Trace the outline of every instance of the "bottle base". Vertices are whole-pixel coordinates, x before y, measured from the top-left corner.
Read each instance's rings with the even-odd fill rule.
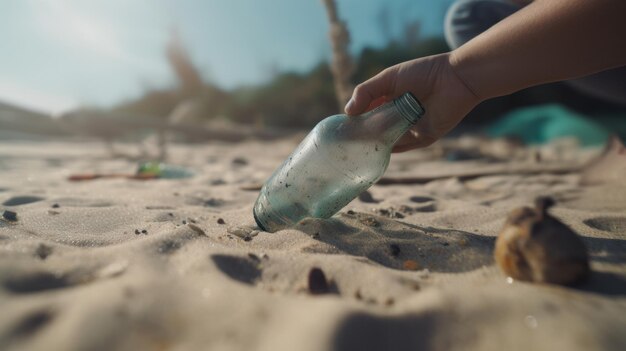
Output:
[[[256,223],[259,228],[266,232],[268,232],[267,228],[262,224],[258,217],[256,213],[256,208],[253,208],[253,216]]]

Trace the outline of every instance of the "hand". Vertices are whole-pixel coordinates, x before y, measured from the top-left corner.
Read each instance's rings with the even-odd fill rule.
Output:
[[[344,109],[348,115],[356,115],[361,114],[381,104],[386,101],[390,101],[407,92],[411,92],[422,104],[426,111],[425,115],[394,145],[393,152],[402,152],[417,148],[429,146],[456,126],[480,101],[455,72],[448,53],[412,60],[390,67],[356,87],[350,100]]]

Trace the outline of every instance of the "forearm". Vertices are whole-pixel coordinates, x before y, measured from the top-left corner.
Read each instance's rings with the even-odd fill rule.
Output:
[[[450,60],[454,70],[480,100],[511,93],[534,85],[578,77],[626,64],[626,0],[535,0],[534,2],[499,23],[451,53]]]

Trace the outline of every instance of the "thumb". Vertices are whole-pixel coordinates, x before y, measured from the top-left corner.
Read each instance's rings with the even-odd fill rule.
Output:
[[[386,69],[375,76],[357,86],[354,90],[351,98],[345,108],[345,112],[349,115],[356,115],[365,112],[372,102],[377,99],[385,96],[392,95],[393,88],[395,80],[395,76],[394,71],[390,69]]]

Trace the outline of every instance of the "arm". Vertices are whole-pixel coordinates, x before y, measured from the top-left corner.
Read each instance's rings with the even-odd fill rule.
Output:
[[[349,115],[359,114],[367,110],[374,100],[391,99],[407,91],[411,92],[425,105],[426,115],[396,144],[395,151],[402,151],[430,145],[458,124],[468,112],[483,100],[511,93],[534,85],[587,75],[626,64],[626,17],[626,0],[536,0],[529,5],[494,26],[451,53],[427,57],[405,62],[387,69],[357,87],[345,110]]]
[[[535,0],[534,2],[507,18],[451,53],[450,62],[457,73],[473,92],[482,99],[508,94],[535,85],[583,76],[626,64],[626,1],[620,0]]]

